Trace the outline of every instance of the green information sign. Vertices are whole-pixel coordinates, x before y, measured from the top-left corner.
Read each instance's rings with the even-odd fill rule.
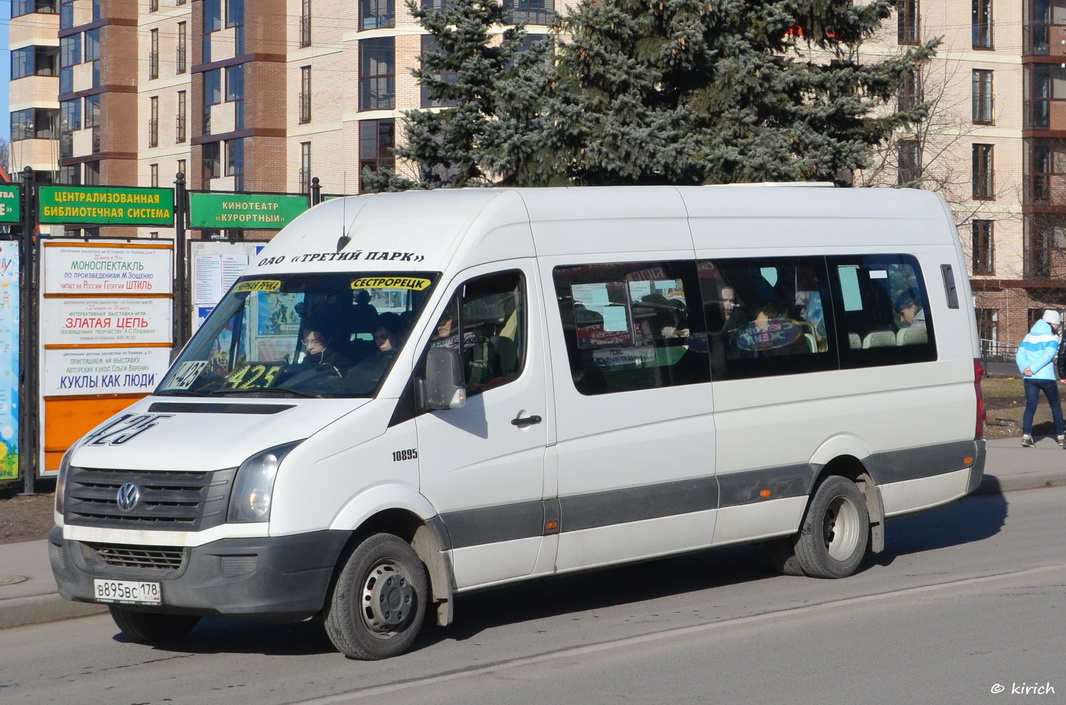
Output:
[[[38,221],[43,224],[82,224],[152,226],[174,226],[173,202],[173,189],[164,188],[108,187],[80,186],[39,186],[39,198]]]
[[[190,193],[190,228],[247,229],[281,229],[309,208],[309,199],[305,196],[217,193]]]
[[[21,194],[19,185],[0,185],[0,223],[17,223],[21,222],[22,213],[21,206]]]

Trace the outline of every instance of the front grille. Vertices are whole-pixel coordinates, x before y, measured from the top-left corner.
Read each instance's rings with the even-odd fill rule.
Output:
[[[182,548],[170,547],[141,547],[95,544],[87,544],[88,548],[93,552],[97,561],[112,567],[148,570],[171,571],[178,570],[182,565],[184,552]]]
[[[67,488],[64,520],[66,524],[95,527],[144,530],[199,531],[224,523],[230,488],[237,469],[209,472],[159,472],[71,468]],[[119,488],[131,481],[140,488],[140,499],[130,511],[122,511],[117,500]]]

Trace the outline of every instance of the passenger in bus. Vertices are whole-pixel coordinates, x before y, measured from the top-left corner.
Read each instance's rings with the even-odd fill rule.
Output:
[[[353,333],[368,333],[373,331],[378,317],[378,313],[374,305],[370,303],[372,297],[367,289],[359,289],[355,296],[355,301],[351,311],[351,329]]]
[[[334,368],[339,376],[352,365],[350,360],[331,346],[334,340],[333,334],[329,332],[326,326],[317,322],[312,322],[304,325],[304,334],[302,340],[305,350],[305,354],[299,365],[302,370],[312,369],[324,365]]]
[[[392,313],[385,313],[378,316],[374,334],[375,353],[359,362],[346,373],[344,387],[352,393],[369,393],[375,389],[397,353],[402,325],[402,320],[399,315]]]
[[[912,292],[905,292],[896,299],[895,310],[900,317],[900,327],[926,327],[926,315],[917,298]]]

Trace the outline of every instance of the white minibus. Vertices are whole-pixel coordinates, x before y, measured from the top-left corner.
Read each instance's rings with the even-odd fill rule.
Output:
[[[437,190],[339,198],[309,209],[271,241],[182,350],[154,392],[76,442],[62,460],[50,562],[63,597],[106,604],[122,633],[141,643],[181,638],[204,616],[322,621],[334,646],[350,658],[383,659],[408,650],[427,617],[444,626],[452,621],[456,595],[501,584],[741,543],[765,543],[773,565],[782,572],[819,578],[848,577],[885,544],[885,520],[951,502],[977,488],[985,456],[976,323],[960,239],[945,201],[933,192],[902,189],[845,189],[819,185]]]

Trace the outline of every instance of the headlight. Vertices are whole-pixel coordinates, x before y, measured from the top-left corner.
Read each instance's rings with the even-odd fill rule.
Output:
[[[247,459],[238,469],[230,497],[227,520],[232,523],[253,522],[264,522],[269,521],[274,480],[277,470],[285,456],[298,445],[300,441],[266,450]]]
[[[65,492],[70,469],[70,456],[73,451],[72,447],[63,454],[56,484],[54,510],[56,515],[61,518],[63,516],[65,507]]]

